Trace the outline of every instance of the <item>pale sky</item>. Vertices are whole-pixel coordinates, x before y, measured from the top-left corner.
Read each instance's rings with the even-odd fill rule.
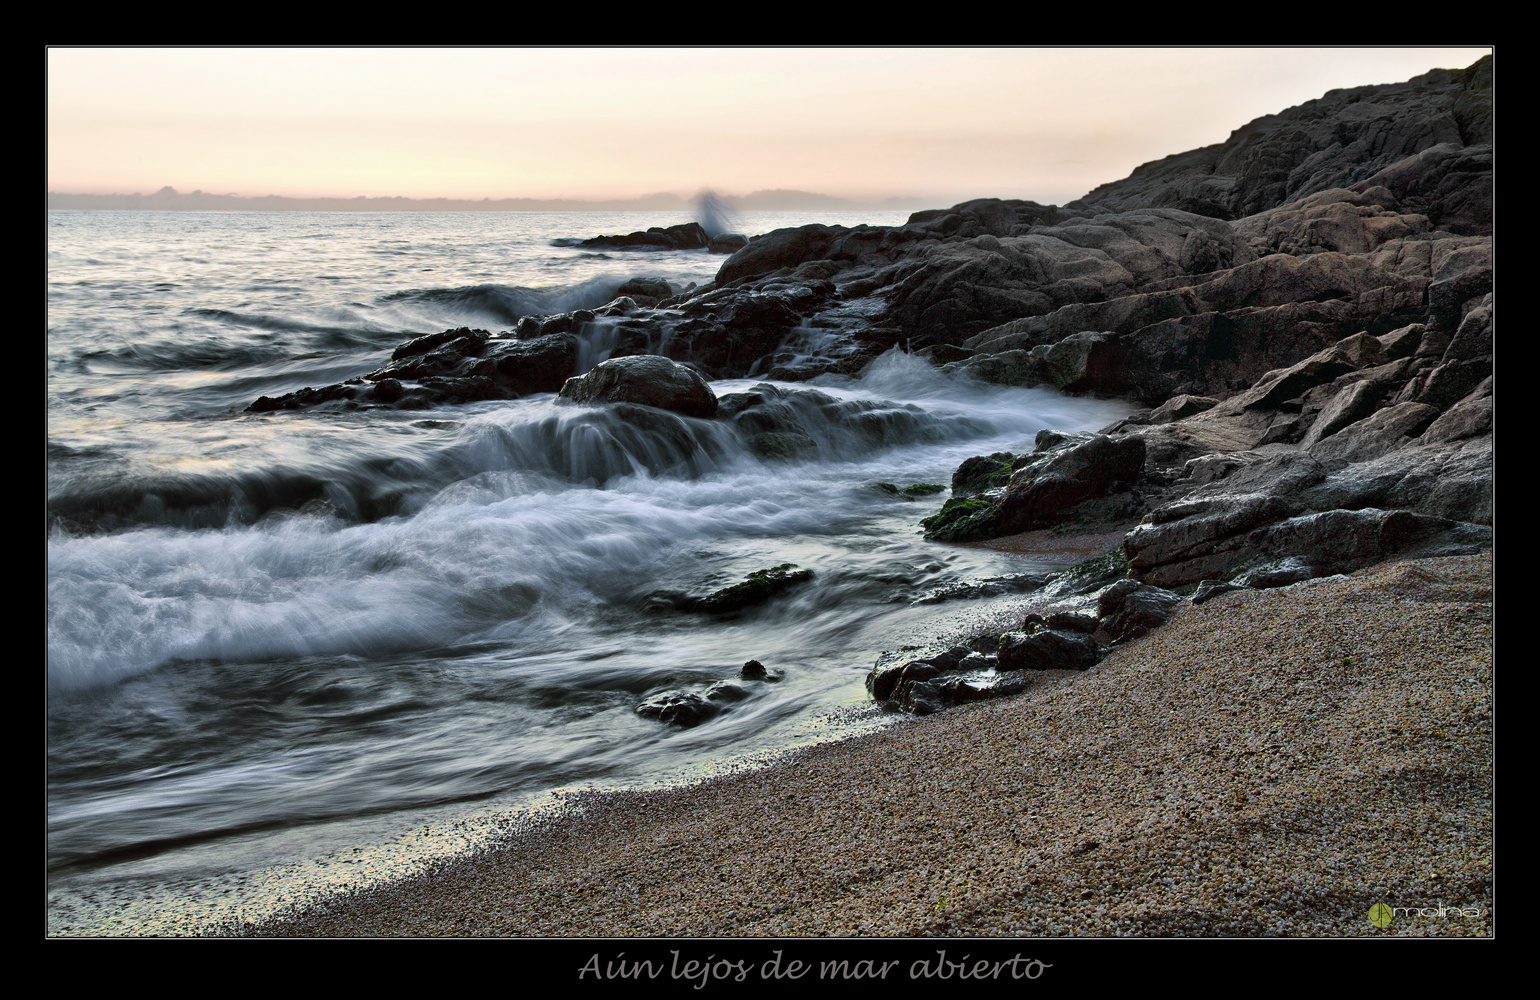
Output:
[[[53,48],[48,51],[47,189],[63,193],[150,193],[168,184],[182,191],[299,197],[628,198],[666,190],[688,196],[706,187],[728,195],[781,187],[852,198],[933,197],[940,203],[987,196],[1064,203],[1153,159],[1221,141],[1246,122],[1320,96],[1330,89],[1402,81],[1433,68],[1465,68],[1491,49],[1449,48],[871,48],[591,49]]]

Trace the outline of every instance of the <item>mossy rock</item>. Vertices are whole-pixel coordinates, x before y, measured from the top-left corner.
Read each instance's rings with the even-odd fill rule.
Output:
[[[955,497],[978,495],[992,489],[1001,488],[1008,484],[1014,470],[1013,466],[1018,457],[1008,452],[1000,452],[987,456],[977,456],[966,460],[960,464],[952,479],[951,488]]]
[[[993,537],[993,524],[997,505],[992,501],[976,497],[954,497],[945,504],[940,512],[920,522],[926,530],[925,539],[935,541],[968,541]]]
[[[1064,572],[1057,582],[1058,589],[1079,591],[1089,589],[1124,578],[1128,575],[1129,566],[1126,553],[1120,544],[1102,555],[1084,560]]]
[[[895,484],[884,482],[873,482],[865,484],[864,488],[896,499],[913,500],[912,496],[905,495]]]
[[[900,488],[891,483],[883,482],[866,483],[867,488],[899,499],[908,500],[913,500],[920,496],[928,495],[945,491],[947,487],[939,484],[919,483]]]
[[[719,590],[695,602],[693,610],[714,614],[727,613],[761,603],[794,586],[812,579],[814,575],[813,570],[798,570],[794,564],[786,563],[769,569],[749,574],[745,582]]]

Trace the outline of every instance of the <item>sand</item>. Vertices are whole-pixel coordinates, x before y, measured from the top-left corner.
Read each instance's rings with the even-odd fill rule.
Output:
[[[877,733],[803,751],[780,764],[661,791],[576,794],[559,815],[514,827],[506,843],[405,881],[346,894],[255,933],[288,935],[535,936],[1439,936],[1492,934],[1492,556],[1486,554],[1402,562],[1276,590],[1226,594],[1199,607],[1185,601],[1164,628],[1116,650],[1088,672],[1045,672],[1025,695],[903,721]],[[1367,919],[1376,902],[1397,908],[1383,930]]]

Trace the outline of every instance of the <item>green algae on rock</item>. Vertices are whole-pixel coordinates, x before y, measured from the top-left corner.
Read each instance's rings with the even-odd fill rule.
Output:
[[[787,563],[749,574],[744,582],[717,591],[695,602],[693,610],[711,613],[727,613],[767,601],[772,597],[796,585],[812,579],[814,575],[813,570],[798,570],[794,564]]]

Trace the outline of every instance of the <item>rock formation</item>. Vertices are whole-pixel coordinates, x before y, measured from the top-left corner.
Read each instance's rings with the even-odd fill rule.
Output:
[[[605,308],[523,320],[507,334],[454,330],[403,344],[385,367],[334,386],[256,400],[252,412],[308,407],[417,406],[563,390],[594,346],[662,379],[665,365],[633,356],[660,355],[711,378],[761,377],[771,380],[687,412],[729,422],[761,456],[794,460],[819,448],[798,422],[804,412],[857,425],[869,415],[820,393],[781,386],[826,372],[852,374],[895,345],[922,355],[944,370],[984,381],[1135,400],[1148,408],[1094,435],[1046,434],[1017,452],[977,457],[959,468],[947,506],[924,526],[938,542],[987,538],[1056,525],[1127,526],[1119,570],[1131,585],[1211,595],[1231,586],[1277,586],[1405,555],[1465,552],[1491,543],[1494,350],[1491,58],[1463,70],[1436,70],[1402,84],[1346,89],[1243,126],[1224,143],[1154,161],[1064,207],[989,198],[913,215],[900,227],[806,225],[758,236],[735,251],[706,286],[678,291],[653,278],[630,284]],[[995,645],[996,662],[953,671],[967,656],[879,673],[872,695],[918,711],[1017,687],[997,680],[1014,663],[1083,662],[1092,648],[1154,626],[1153,600],[1129,589],[1123,601],[1144,610],[1105,609],[1091,633],[1050,626]],[[843,347],[823,354],[805,347],[805,331],[844,331]],[[636,235],[648,246],[705,233]],[[680,406],[610,393],[615,405]]]

